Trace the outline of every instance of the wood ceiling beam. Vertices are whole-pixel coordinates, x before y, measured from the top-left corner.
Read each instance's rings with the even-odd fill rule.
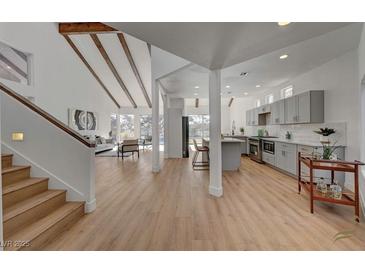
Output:
[[[228,107],[232,107],[231,106],[233,102],[234,98],[232,97],[229,102],[228,105]]]
[[[105,24],[98,22],[86,22],[84,23],[59,23],[59,33],[64,34],[70,35],[75,34],[87,34],[106,33],[116,33],[121,32]]]
[[[110,69],[121,87],[124,92],[128,98],[130,102],[134,108],[137,108],[137,106],[134,100],[124,83],[118,72],[114,66],[112,62],[102,44],[96,34],[90,34],[91,37],[99,51],[102,56]]]
[[[27,55],[24,53],[16,49],[12,48],[11,48],[16,54],[26,62],[27,62]]]
[[[26,73],[11,61],[6,57],[4,55],[0,53],[0,61],[4,62],[7,66],[17,73],[23,77],[27,79],[27,73]]]
[[[63,35],[66,40],[71,47],[87,68],[104,90],[117,107],[120,108],[120,106],[109,90],[107,88],[96,73],[87,61],[68,35]]]
[[[144,85],[142,79],[138,70],[136,66],[132,56],[126,40],[123,34],[122,33],[118,33],[117,35],[124,51],[126,55],[131,67],[133,72],[142,91],[148,106],[150,107],[148,108],[152,108],[152,104],[148,94]]]
[[[195,107],[198,108],[199,106],[199,98],[196,98],[195,101]]]

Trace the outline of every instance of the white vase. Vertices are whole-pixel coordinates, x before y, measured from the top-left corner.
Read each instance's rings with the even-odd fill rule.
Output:
[[[320,138],[320,142],[323,144],[329,144],[330,142],[329,137],[327,136],[322,136],[321,134]]]

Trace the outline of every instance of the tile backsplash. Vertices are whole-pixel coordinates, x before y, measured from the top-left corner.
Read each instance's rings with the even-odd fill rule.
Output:
[[[320,135],[314,133],[314,130],[319,130],[319,128],[324,128],[326,127],[335,129],[336,133],[329,136],[331,143],[337,143],[337,145],[346,145],[346,122],[338,122],[334,123],[312,124],[281,125],[277,125],[255,126],[250,128],[250,131],[247,131],[248,135],[257,135],[257,129],[266,129],[270,135],[279,137],[285,139],[286,132],[289,131],[292,135],[292,140],[299,141],[313,142],[314,143],[319,142]]]

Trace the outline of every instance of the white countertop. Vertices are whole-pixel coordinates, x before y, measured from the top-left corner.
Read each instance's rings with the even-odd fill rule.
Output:
[[[246,141],[247,140],[243,140],[235,138],[226,137],[223,139],[221,139],[221,142],[224,143],[245,143]],[[203,141],[208,142],[209,142],[209,138],[203,138]]]
[[[305,141],[301,140],[290,140],[279,138],[268,138],[262,137],[263,140],[267,140],[277,142],[287,143],[289,144],[302,145],[314,147],[320,147],[324,146],[318,141],[318,142]],[[336,144],[336,146],[342,147],[346,147],[344,145],[340,144]]]

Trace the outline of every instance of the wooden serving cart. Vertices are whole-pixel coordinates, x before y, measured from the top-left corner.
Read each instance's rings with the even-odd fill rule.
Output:
[[[326,160],[313,158],[313,155],[306,155],[299,152],[298,155],[298,192],[301,193],[302,186],[310,194],[310,213],[314,212],[314,200],[331,203],[352,206],[355,208],[355,219],[358,223],[360,218],[359,191],[359,166],[364,164],[364,163],[357,161],[352,162],[335,160]],[[330,184],[334,184],[334,176],[335,172],[346,172],[354,174],[354,190],[353,192],[345,188],[342,189],[342,196],[338,199],[334,198],[329,194],[324,195],[316,189],[316,179],[314,176],[314,170],[329,170],[331,174]],[[309,171],[309,175],[306,176],[302,174],[301,169],[302,168],[301,163],[308,167]]]

